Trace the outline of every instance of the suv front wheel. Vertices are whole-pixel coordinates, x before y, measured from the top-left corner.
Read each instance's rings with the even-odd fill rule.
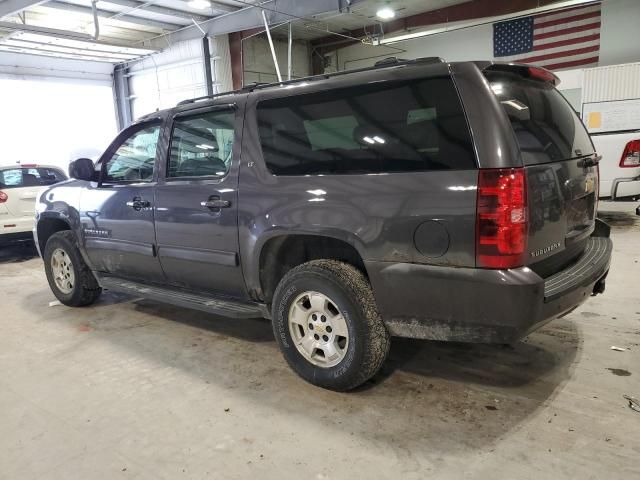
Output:
[[[43,257],[45,265],[45,270],[48,282],[53,293],[62,304],[75,307],[85,306],[94,303],[101,294],[101,289],[93,274],[85,262],[80,253],[75,235],[70,231],[61,231],[53,234],[48,240],[45,247]]]
[[[372,290],[364,275],[352,265],[332,260],[314,260],[298,266],[289,271],[278,285],[274,297],[272,312],[275,337],[286,360],[296,373],[312,384],[338,391],[346,391],[354,388],[371,378],[378,371],[385,359],[389,349],[389,335],[378,312]]]

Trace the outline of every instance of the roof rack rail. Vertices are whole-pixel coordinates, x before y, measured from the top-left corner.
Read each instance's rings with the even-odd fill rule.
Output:
[[[422,64],[443,63],[444,59],[437,57],[422,57],[411,60],[401,59],[394,57],[389,57],[376,62],[373,66],[335,72],[334,73],[314,75],[280,82],[267,83],[259,82],[254,82],[239,89],[205,96],[198,97],[181,101],[177,105],[179,106],[229,95],[252,92],[253,91],[276,86],[284,86],[299,83],[327,79],[348,74],[363,72],[382,68],[405,65],[416,64]]]

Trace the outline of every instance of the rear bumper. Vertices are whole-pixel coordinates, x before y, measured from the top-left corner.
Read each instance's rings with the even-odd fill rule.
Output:
[[[576,263],[547,279],[543,279],[527,267],[508,270],[491,270],[467,268],[439,267],[404,263],[370,262],[366,265],[381,315],[392,335],[407,337],[451,341],[491,343],[510,343],[518,340],[550,321],[569,313],[593,294],[604,291],[604,280],[608,272],[612,250],[612,241],[607,237],[590,237],[586,250]]]
[[[632,175],[624,177],[619,177],[612,180],[602,180],[600,184],[600,196],[603,198],[610,198],[615,200],[627,197],[633,197],[640,196],[640,169],[633,169],[634,171]]]

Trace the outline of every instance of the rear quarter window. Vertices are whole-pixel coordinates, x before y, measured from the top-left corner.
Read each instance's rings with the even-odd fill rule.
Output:
[[[459,169],[475,169],[476,163],[468,127],[458,95],[450,77],[415,80],[414,81],[377,83],[261,101],[257,108],[259,132],[265,161],[268,169],[276,175],[342,174],[406,172]]]
[[[0,188],[5,189],[40,186],[48,186],[66,180],[67,178],[62,171],[54,168],[40,167],[31,167],[27,168],[13,168],[0,170]]]
[[[484,73],[489,82],[492,90],[508,117],[516,137],[525,165],[534,165],[570,159],[592,154],[594,150],[587,132],[581,121],[569,103],[553,85],[538,80],[526,78],[518,74],[505,71],[489,71]]]

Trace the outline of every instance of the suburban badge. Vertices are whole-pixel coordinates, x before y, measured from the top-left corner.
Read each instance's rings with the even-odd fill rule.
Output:
[[[537,257],[545,254],[556,249],[560,248],[560,242],[556,242],[543,248],[535,251],[531,252],[531,256],[533,257]]]

